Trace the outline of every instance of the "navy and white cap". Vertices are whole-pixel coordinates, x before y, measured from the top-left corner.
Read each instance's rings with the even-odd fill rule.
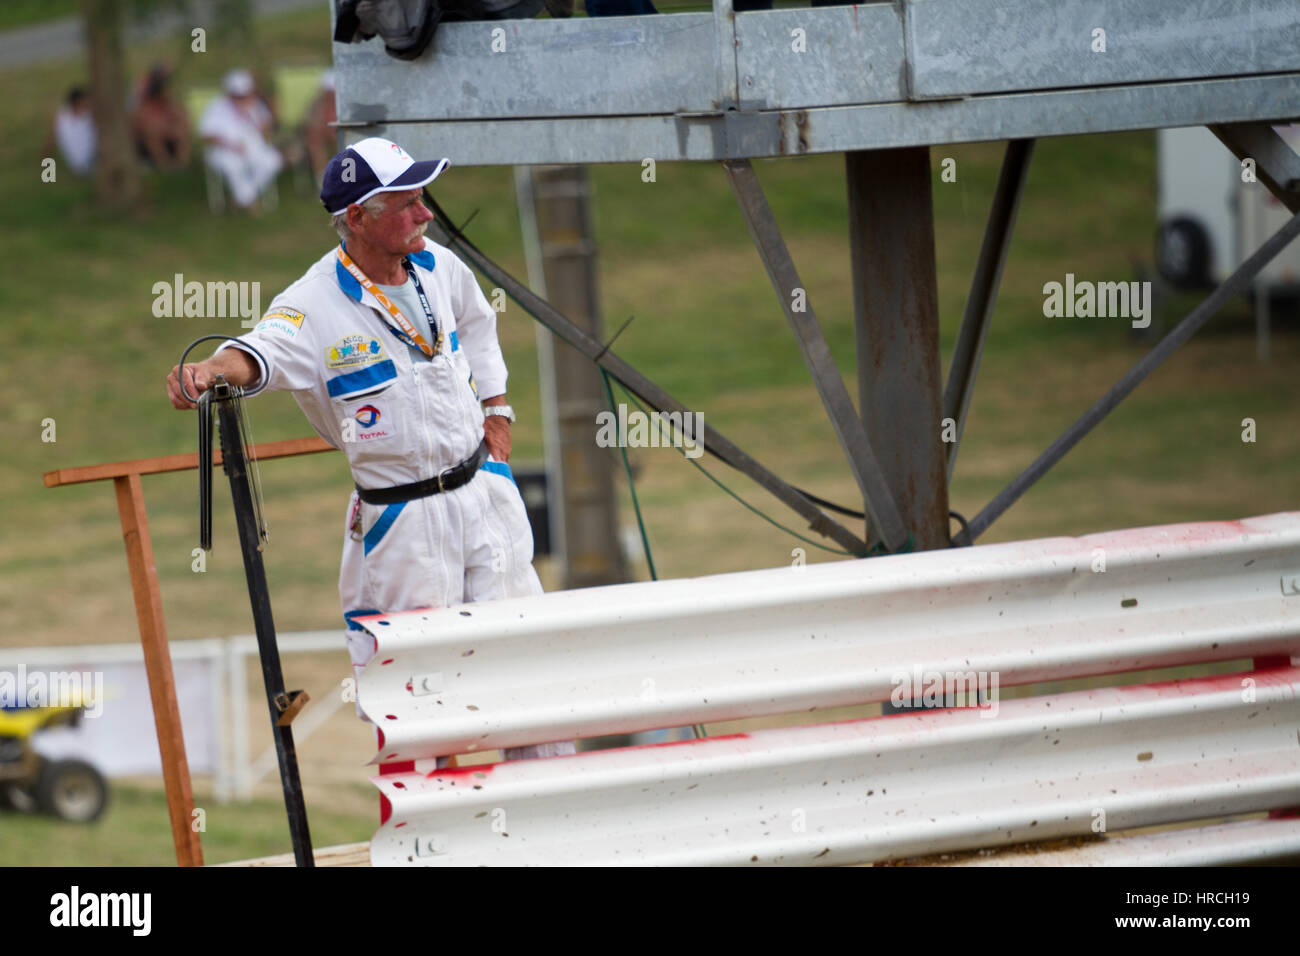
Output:
[[[381,192],[410,190],[430,183],[449,166],[449,159],[416,161],[400,146],[384,138],[372,137],[363,140],[335,155],[326,166],[320,198],[326,210],[332,215],[345,211],[350,204],[362,202]]]

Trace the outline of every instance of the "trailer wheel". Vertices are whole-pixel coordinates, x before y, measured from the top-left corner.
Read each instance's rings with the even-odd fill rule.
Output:
[[[1209,285],[1210,240],[1204,227],[1195,219],[1183,216],[1173,218],[1161,224],[1156,237],[1155,260],[1157,269],[1164,278],[1177,288],[1182,289],[1202,288]]]
[[[108,795],[107,783],[98,770],[82,760],[50,761],[43,768],[36,792],[37,803],[40,809],[61,819],[76,822],[89,822],[98,818],[106,808]]]

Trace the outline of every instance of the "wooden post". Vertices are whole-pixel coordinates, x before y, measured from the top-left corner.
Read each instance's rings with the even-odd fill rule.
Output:
[[[621,583],[630,579],[618,529],[615,477],[618,452],[596,446],[597,415],[607,407],[601,374],[584,355],[562,341],[554,344],[554,378],[560,447],[560,476],[563,498],[563,551],[566,561],[564,587],[568,589]],[[532,167],[533,192],[547,294],[551,303],[597,338],[603,337],[597,289],[596,249],[591,222],[589,177],[585,166]]]
[[[194,802],[164,621],[156,569],[148,527],[140,476],[134,473],[113,478],[121,522],[158,738],[171,827],[179,866],[202,866],[203,862],[200,836],[192,827]]]
[[[198,467],[197,452],[144,459],[54,470],[43,475],[46,488],[112,479],[115,487],[158,738],[173,838],[180,866],[203,866],[200,835],[192,829],[193,796],[167,640],[159,588],[140,475],[192,470]],[[251,450],[259,461],[334,450],[325,440],[315,436],[257,445]],[[214,464],[223,463],[220,451],[214,449]]]

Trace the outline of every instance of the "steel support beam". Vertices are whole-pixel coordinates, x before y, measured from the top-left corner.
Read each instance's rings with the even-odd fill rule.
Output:
[[[918,551],[949,545],[946,455],[941,438],[942,399],[935,255],[928,147],[845,153],[860,404],[863,422],[900,512]]]
[[[882,540],[891,552],[904,548],[908,533],[875,454],[808,299],[807,290],[802,283],[749,160],[725,161],[723,165],[750,233],[795,336],[798,345],[863,496],[872,534]]]
[[[1212,125],[1207,127],[1239,160],[1252,159],[1256,162],[1255,177],[1267,187],[1274,196],[1294,214],[1300,212],[1300,157],[1269,125],[1260,123]]]
[[[483,275],[502,288],[529,313],[558,336],[608,372],[657,411],[687,413],[686,407],[603,344],[534,293],[498,265],[459,233],[452,234],[442,217],[430,224],[434,240],[450,247]],[[801,493],[775,475],[706,423],[704,427],[705,448],[724,462],[744,473],[808,521],[810,529],[830,538],[853,554],[863,554],[868,548],[864,541],[818,508]],[[425,198],[434,209],[439,208],[426,189]]]
[[[1277,74],[1202,80],[1047,90],[1033,93],[990,94],[922,102],[874,102],[786,108],[756,107],[733,111],[694,111],[517,118],[356,118],[340,100],[340,126],[347,144],[372,135],[399,141],[413,155],[441,155],[452,138],[462,165],[625,162],[641,164],[642,159],[708,161],[924,146],[1255,121],[1290,122],[1300,102],[1300,74]],[[422,74],[408,72],[382,88],[401,88],[410,97]],[[378,63],[367,62],[356,71],[382,76]],[[357,82],[356,74],[340,79],[340,91]],[[737,16],[776,17],[781,10]],[[819,8],[788,11],[815,17]],[[513,21],[523,27],[557,21]],[[660,63],[656,75],[668,74],[672,68]],[[474,67],[463,66],[463,75],[475,75]],[[557,76],[577,75],[566,67]],[[692,14],[673,14],[674,22]],[[857,7],[862,12],[884,4]]]
[[[712,105],[719,111],[739,108],[736,27],[733,0],[714,0],[712,13],[714,26],[713,33],[716,102]],[[694,71],[688,69],[687,76]]]
[[[954,421],[954,439],[947,447],[947,479],[951,480],[988,328],[991,320],[1035,140],[1011,140],[1007,146],[955,348],[944,394],[943,417]]]
[[[969,533],[962,535],[963,543],[973,542],[1032,485],[1053,466],[1168,357],[1197,331],[1230,299],[1244,292],[1263,267],[1300,234],[1300,214],[1296,214],[1271,237],[1109,390],[1041,455],[969,522]]]

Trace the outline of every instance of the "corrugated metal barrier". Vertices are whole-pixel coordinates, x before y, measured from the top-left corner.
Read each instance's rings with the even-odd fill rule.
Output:
[[[1300,587],[1300,513],[1236,521],[1178,525],[577,591],[359,620],[377,641],[377,655],[359,679],[359,701],[382,734],[379,786],[389,812],[371,844],[375,864],[837,864],[882,861],[1073,837],[1080,862],[1096,862],[1105,845],[1172,861],[1256,858],[1264,852],[1257,828],[1218,829],[1199,844],[1105,839],[1106,832],[1300,805],[1300,673]],[[436,755],[892,700],[922,705],[913,713],[662,745],[437,771]],[[1240,674],[1004,700],[999,691],[1012,685],[1241,658],[1255,658],[1255,669]],[[1287,831],[1282,847],[1300,839],[1286,821],[1266,821]]]

